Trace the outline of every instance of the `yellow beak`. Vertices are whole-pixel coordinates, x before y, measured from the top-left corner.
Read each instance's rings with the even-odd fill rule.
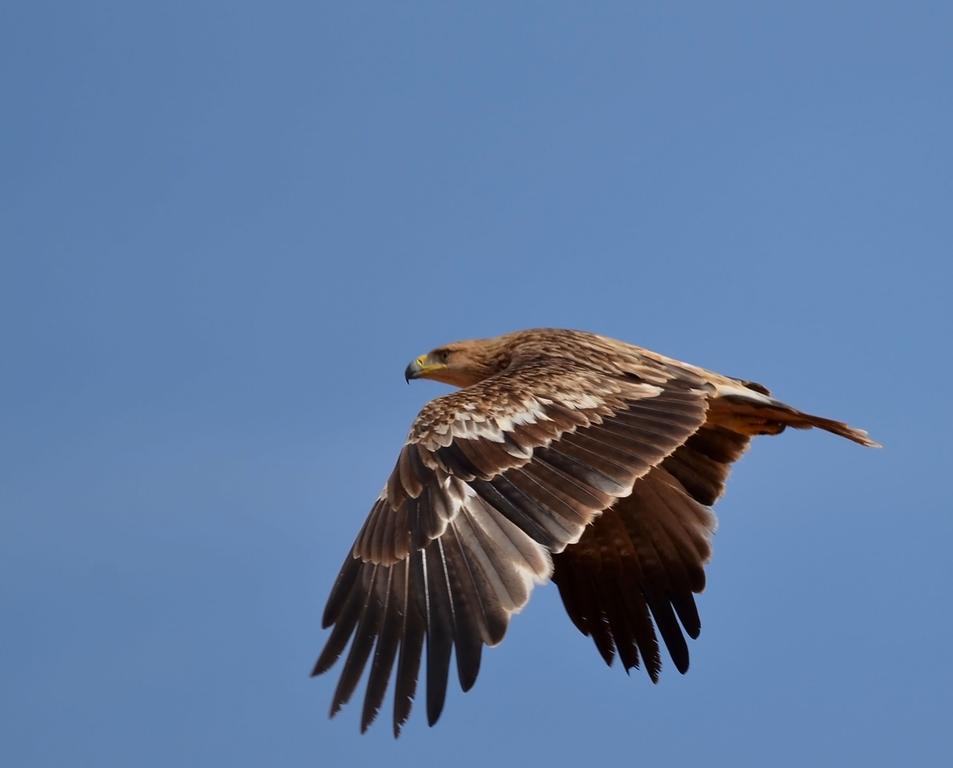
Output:
[[[430,362],[429,355],[421,355],[411,362],[405,369],[405,381],[409,382],[411,379],[426,378],[432,374],[448,367],[444,364]]]

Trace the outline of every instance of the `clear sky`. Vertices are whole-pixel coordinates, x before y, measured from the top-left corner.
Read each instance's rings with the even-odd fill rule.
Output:
[[[13,2],[0,5],[0,763],[6,766],[494,765],[940,765],[948,757],[953,713],[950,472],[953,197],[953,5],[944,2],[664,3]],[[728,483],[688,676],[665,666],[660,684],[606,666],[564,615],[554,587],[539,588],[501,646],[487,652],[476,688],[464,696],[453,681],[441,723],[429,730],[419,706],[398,743],[385,722],[358,736],[359,704],[327,720],[335,677],[307,677],[326,636],[319,618],[330,584],[418,409],[445,387],[401,379],[409,359],[443,342],[537,325],[598,331],[768,386],[791,404],[867,428],[887,446],[877,452],[813,431],[757,440]]]

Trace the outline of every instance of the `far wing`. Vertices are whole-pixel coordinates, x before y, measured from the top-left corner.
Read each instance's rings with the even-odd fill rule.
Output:
[[[578,544],[555,556],[553,579],[557,584],[566,609],[577,628],[591,638],[608,665],[617,653],[626,671],[642,664],[654,682],[662,669],[656,627],[677,669],[683,673],[688,670],[689,652],[683,633],[695,639],[702,628],[693,596],[705,589],[704,567],[711,555],[711,537],[717,521],[710,507],[722,493],[731,464],[745,451],[750,438],[720,427],[707,425],[636,483],[631,495],[619,500],[588,527]]]

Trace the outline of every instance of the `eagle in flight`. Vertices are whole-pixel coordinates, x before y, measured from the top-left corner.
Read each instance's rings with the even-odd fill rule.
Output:
[[[702,592],[716,519],[711,508],[723,490],[730,465],[745,451],[752,436],[818,427],[866,446],[878,446],[865,432],[841,422],[804,413],[775,399],[759,384],[714,373],[608,337],[572,330],[540,329],[447,344],[415,359],[405,370],[406,379],[431,378],[461,388],[428,403],[414,421],[395,466],[346,557],[325,607],[322,626],[333,628],[312,674],[325,673],[350,645],[333,698],[332,717],[349,700],[370,661],[361,721],[362,732],[374,721],[394,673],[393,731],[396,737],[409,715],[426,646],[426,712],[432,726],[442,713],[453,653],[461,688],[468,691],[478,675],[483,647],[501,643],[512,615],[524,608],[534,584],[554,580],[570,618],[610,665],[616,654],[626,671],[641,666],[657,682],[661,666],[659,635],[676,669],[684,674],[690,665],[685,635],[696,639],[701,629],[693,594]]]

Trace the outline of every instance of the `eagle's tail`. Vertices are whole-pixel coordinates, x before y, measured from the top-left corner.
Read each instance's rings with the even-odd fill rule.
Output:
[[[799,429],[819,428],[869,447],[881,447],[880,443],[872,439],[865,430],[852,427],[843,422],[802,412],[762,392],[738,385],[718,385],[718,397],[712,401],[710,413],[711,421],[743,434],[778,434],[787,427]]]

